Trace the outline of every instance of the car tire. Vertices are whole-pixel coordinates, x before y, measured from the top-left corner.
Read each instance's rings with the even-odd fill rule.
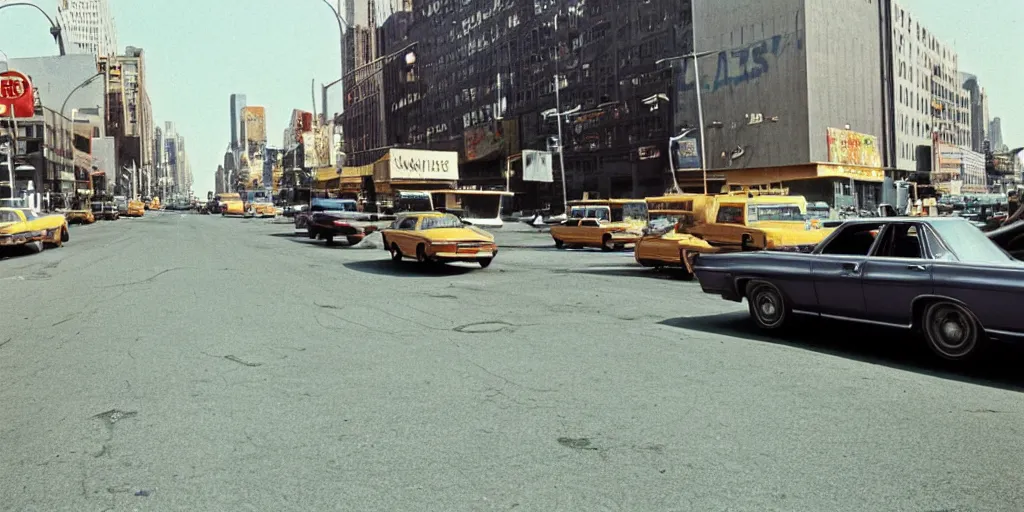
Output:
[[[39,253],[43,251],[45,247],[42,241],[35,241],[26,244],[26,248],[32,253]]]
[[[313,240],[317,239],[317,232],[307,227],[307,234],[308,238]]]
[[[920,326],[926,341],[931,351],[941,358],[949,361],[963,362],[975,359],[984,352],[986,339],[982,327],[973,313],[961,305],[950,301],[936,301],[925,306],[920,315]]]
[[[485,268],[489,267],[493,260],[493,258],[483,258],[478,260],[479,263],[481,268]]]
[[[417,245],[416,254],[416,258],[419,263],[429,263],[429,260],[426,254],[424,244]]]
[[[602,239],[602,244],[601,249],[607,252],[615,250],[615,245],[612,241],[611,236],[606,234]]]
[[[334,239],[333,235],[327,234],[322,237],[325,241],[327,245],[332,246],[330,245],[334,245]]]
[[[63,228],[61,233],[61,237],[60,238],[61,244],[70,240],[69,231],[65,228]]]
[[[563,240],[559,239],[554,239],[554,242],[556,249],[563,249],[565,248],[565,244]]]
[[[791,313],[785,298],[776,286],[762,281],[755,281],[748,284],[746,294],[750,315],[755,324],[760,328],[766,330],[778,330],[784,327],[788,321]]]
[[[357,236],[350,236],[346,238],[347,241],[350,246],[354,246],[360,243],[363,239],[363,237]]]
[[[396,244],[392,244],[390,248],[391,258],[393,262],[400,263],[403,259],[403,255],[400,249]]]

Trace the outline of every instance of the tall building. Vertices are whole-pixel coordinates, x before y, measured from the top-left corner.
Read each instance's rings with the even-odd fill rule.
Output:
[[[232,149],[239,149],[243,147],[245,139],[245,127],[242,114],[243,109],[247,106],[247,99],[245,94],[236,94],[230,94],[230,98],[231,146]]]
[[[940,143],[956,146],[972,146],[969,98],[965,99],[959,73],[957,53],[914,18],[913,14],[893,1],[889,10],[892,36],[892,64],[893,98],[895,105],[895,119],[896,169],[908,171],[930,168],[931,162],[918,162],[918,156],[930,158],[931,152],[919,148],[931,148],[934,131]]]
[[[215,193],[219,194],[227,192],[225,189],[225,171],[223,165],[218,165],[215,175],[214,182],[215,180]]]
[[[118,48],[115,23],[107,0],[58,0],[57,13],[57,21],[63,29],[63,34],[67,46],[66,51],[72,54],[83,53],[111,57],[117,54]]]
[[[154,130],[151,102],[147,92],[144,51],[140,48],[128,46],[124,54],[111,57],[102,56],[97,59],[100,72],[104,74],[107,94],[105,104],[107,133],[115,138],[117,149],[117,160],[119,168],[138,168],[140,177],[139,182],[144,184],[153,184],[152,173],[154,166]],[[142,194],[150,194],[151,190],[140,188]]]
[[[1004,144],[1001,126],[1001,117],[994,117],[989,124],[989,129],[990,145],[993,152],[1007,151],[1008,147]]]
[[[988,139],[988,100],[986,91],[980,84],[977,76],[967,73],[961,73],[961,78],[964,90],[964,94],[970,105],[971,132],[970,147],[972,151],[979,153],[984,152],[984,141]]]

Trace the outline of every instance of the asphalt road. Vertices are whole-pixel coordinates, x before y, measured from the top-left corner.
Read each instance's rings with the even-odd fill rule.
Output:
[[[500,255],[487,271],[461,265],[426,271],[413,263],[394,266],[384,250],[325,246],[295,235],[286,223],[167,213],[73,228],[65,248],[0,260],[0,510],[190,510],[701,511],[1024,511],[1024,383],[1020,360],[1008,357],[995,367],[957,373],[935,363],[906,335],[816,323],[786,339],[766,338],[750,329],[744,307],[701,294],[698,285],[636,268],[630,254],[554,250],[547,235],[502,231]]]

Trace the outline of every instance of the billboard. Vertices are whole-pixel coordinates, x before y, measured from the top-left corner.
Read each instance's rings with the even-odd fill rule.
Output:
[[[523,181],[540,182],[550,183],[553,182],[552,157],[551,152],[531,150],[522,150],[523,162]]]
[[[253,157],[262,156],[266,146],[267,139],[266,128],[265,111],[264,107],[256,106],[247,106],[242,109],[245,137],[246,151],[252,161]]]
[[[500,123],[487,123],[467,128],[464,133],[465,157],[466,161],[474,161],[486,158],[501,152],[504,148],[504,139],[502,127]]]
[[[303,152],[304,162],[303,164],[305,168],[316,168],[323,167],[325,164],[319,160],[318,156],[316,140],[316,132],[312,131],[302,133]]]
[[[701,161],[698,146],[698,142],[696,138],[683,138],[678,140],[675,152],[676,164],[677,170],[701,169]]]
[[[403,149],[391,149],[389,153],[390,157],[390,179],[429,180],[458,180],[459,176],[458,167],[458,153],[454,151],[438,151]]]
[[[28,77],[21,73],[11,70],[0,73],[0,117],[32,118],[35,114],[35,104],[33,87]]]
[[[834,128],[827,128],[827,139],[829,162],[838,164],[871,167],[882,167],[882,161],[878,146],[876,137],[847,130]]]

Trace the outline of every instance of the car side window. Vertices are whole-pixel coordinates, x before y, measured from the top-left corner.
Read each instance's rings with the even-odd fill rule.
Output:
[[[884,232],[882,241],[878,244],[875,255],[881,257],[916,259],[922,258],[924,253],[919,235],[920,229],[916,224],[896,223],[890,225]]]
[[[841,227],[839,232],[821,249],[821,254],[840,255],[867,256],[870,252],[876,237],[883,226],[882,224],[866,223],[862,224],[858,223]]]
[[[920,230],[924,240],[927,244],[934,260],[956,261],[956,258],[953,254],[945,245],[937,235],[929,228],[924,228]]]
[[[564,226],[569,227],[578,227],[581,220],[573,218],[575,219],[569,219],[565,221]]]
[[[0,211],[0,222],[6,223],[9,222],[20,222],[20,219],[16,213],[9,211]]]
[[[599,222],[595,219],[584,219],[580,221],[580,227],[599,227]]]
[[[744,225],[744,210],[742,206],[732,205],[723,205],[719,207],[716,218],[716,223],[725,224],[733,224]]]
[[[402,220],[397,229],[410,230],[415,228],[417,219],[413,217],[411,217]]]

